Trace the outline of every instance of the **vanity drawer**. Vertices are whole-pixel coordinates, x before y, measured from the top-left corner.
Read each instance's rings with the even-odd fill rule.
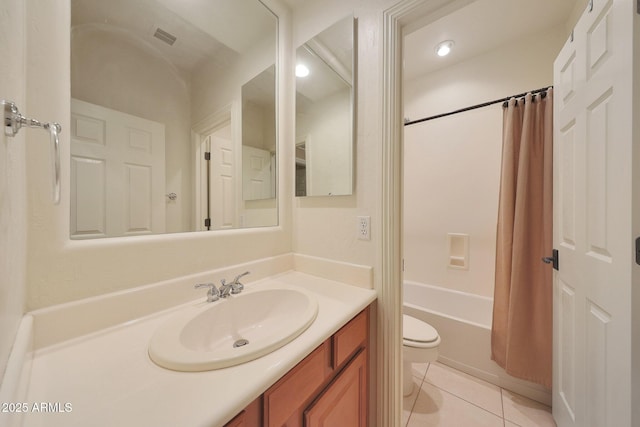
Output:
[[[310,399],[332,374],[331,363],[331,343],[328,339],[268,390],[264,395],[264,409],[265,427],[281,427],[297,412],[302,408],[304,403]]]
[[[333,335],[333,368],[337,368],[350,359],[353,354],[360,348],[365,346],[368,335],[369,321],[369,308],[367,308]]]

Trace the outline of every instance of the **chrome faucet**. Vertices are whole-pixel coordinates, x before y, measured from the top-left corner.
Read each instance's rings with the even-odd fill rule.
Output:
[[[210,288],[207,293],[207,302],[213,302],[218,300],[221,298],[227,298],[231,294],[236,294],[240,293],[244,289],[244,285],[238,281],[239,279],[246,275],[251,274],[247,271],[235,277],[231,282],[227,284],[225,279],[221,279],[221,284],[219,290],[214,283],[195,284],[195,289],[206,287]]]
[[[244,288],[243,284],[239,282],[239,279],[251,273],[249,272],[251,271],[247,271],[235,277],[231,283],[232,288],[231,293],[233,294],[237,294],[241,292]]]
[[[227,284],[225,279],[221,279],[221,285],[219,289],[219,294],[220,298],[226,298],[232,293],[233,287],[233,282],[228,284]]]
[[[220,297],[220,292],[213,283],[206,283],[202,284],[197,284],[193,287],[196,289],[206,287],[210,288],[209,289],[207,293],[207,302],[212,302],[217,301]]]

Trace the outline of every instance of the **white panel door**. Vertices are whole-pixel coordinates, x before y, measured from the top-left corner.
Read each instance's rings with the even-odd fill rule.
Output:
[[[632,232],[632,63],[633,58],[632,37],[635,1],[627,0],[594,0],[592,11],[589,6],[575,27],[572,40],[568,40],[554,63],[554,245],[559,251],[559,270],[554,275],[554,318],[553,415],[559,427],[631,427],[631,294],[633,259]]]
[[[242,166],[243,182],[243,200],[252,200],[269,199],[275,197],[272,193],[273,188],[272,184],[271,163],[271,156],[269,151],[247,146],[243,146]]]
[[[161,233],[165,231],[165,148],[164,125],[86,102],[73,99],[71,121],[71,237],[78,238],[109,237],[140,234]]]
[[[230,123],[222,128],[217,130],[210,136],[211,140],[211,184],[210,188],[211,218],[211,223],[212,229],[216,229],[233,228],[236,224],[236,215],[235,178],[235,154],[231,134],[231,128]]]

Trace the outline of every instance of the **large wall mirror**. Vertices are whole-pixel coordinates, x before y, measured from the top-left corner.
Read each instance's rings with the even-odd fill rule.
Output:
[[[296,160],[295,187],[296,196],[328,196],[351,195],[353,191],[355,98],[355,26],[356,22],[353,17],[347,17],[336,23],[297,48],[296,55]]]
[[[72,239],[80,239],[277,225],[276,125],[277,17],[258,0],[93,0],[71,0],[71,204],[70,231]]]

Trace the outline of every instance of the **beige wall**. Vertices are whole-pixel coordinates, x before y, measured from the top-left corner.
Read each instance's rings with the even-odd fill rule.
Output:
[[[227,108],[230,102],[241,102],[241,86],[248,82],[273,64],[275,39],[271,38],[266,38],[237,58],[235,62],[226,70],[222,70],[215,64],[213,60],[209,60],[197,67],[192,73],[191,79],[192,85],[191,101],[192,123],[196,123],[211,115]]]
[[[334,23],[347,16],[352,15],[358,18],[358,67],[357,122],[355,156],[355,177],[354,194],[350,196],[296,198],[293,212],[294,222],[293,247],[295,252],[374,267],[374,282],[377,286],[381,283],[380,268],[383,261],[381,257],[381,198],[382,130],[380,119],[382,112],[382,12],[397,2],[393,0],[332,0],[319,2],[302,2],[294,12],[294,49]],[[356,240],[357,218],[360,214],[371,216],[371,241]],[[292,156],[289,165],[293,171],[294,161]],[[290,194],[295,194],[292,186]]]
[[[16,332],[24,311],[26,295],[26,221],[27,215],[26,208],[25,149],[26,133],[35,131],[23,129],[15,138],[6,137],[3,131],[0,135],[0,383],[4,375],[6,365]],[[25,9],[23,0],[8,0],[0,3],[0,57],[5,59],[0,62],[0,97],[15,102],[23,114],[27,114],[25,98],[25,45]],[[44,137],[46,142],[46,134],[42,132]],[[52,198],[48,192],[47,197]]]
[[[29,163],[27,170],[29,185],[27,193],[29,203],[28,310],[124,289],[215,267],[295,250],[301,253],[379,267],[379,248],[381,130],[379,120],[381,109],[381,13],[395,0],[356,1],[333,1],[302,3],[295,13],[296,23],[293,48],[345,16],[354,15],[359,18],[359,81],[356,184],[354,196],[297,200],[293,210],[297,231],[292,238],[289,212],[293,196],[293,122],[285,117],[280,117],[279,131],[282,142],[289,140],[291,144],[281,143],[282,156],[279,168],[279,193],[286,196],[281,198],[280,227],[215,233],[193,233],[151,237],[105,239],[97,241],[73,242],[68,239],[68,185],[64,184],[62,201],[58,207],[50,204],[49,159],[33,147],[28,148]],[[26,3],[30,15],[29,42],[31,63],[26,77],[33,82],[26,101],[35,116],[55,118],[62,123],[63,183],[69,180],[68,142],[69,110],[69,6],[63,3],[42,3],[32,0]],[[356,215],[370,215],[372,219],[372,241],[356,240]],[[290,108],[294,91],[290,70],[280,80],[280,89],[285,91],[281,108]],[[207,94],[203,92],[191,107],[204,105]],[[275,1],[271,5],[276,12],[283,13]],[[282,31],[287,31],[286,21],[280,20]],[[281,33],[284,45],[291,40]],[[192,117],[193,122],[202,117]]]
[[[280,199],[280,226],[259,229],[177,234],[128,238],[101,239],[92,241],[69,241],[69,126],[70,88],[69,41],[70,9],[68,1],[43,3],[36,0],[27,0],[29,65],[27,72],[30,90],[27,95],[26,108],[32,115],[60,121],[64,130],[61,136],[62,156],[62,199],[59,206],[51,204],[49,158],[40,148],[47,134],[27,133],[27,156],[30,160],[26,168],[29,185],[27,189],[28,205],[28,292],[27,309],[33,309],[134,287],[162,280],[291,251],[290,198]],[[293,87],[284,83],[292,79],[286,57],[281,54],[283,69],[279,86],[283,92],[279,129],[280,141],[292,140],[292,126],[282,118],[292,114],[289,100],[293,98]],[[274,3],[271,8],[282,15],[280,36],[284,46],[290,46],[290,41],[287,11]],[[286,188],[293,188],[292,179],[293,171],[280,167],[280,194]],[[283,144],[282,154],[293,158],[293,149]]]
[[[308,194],[318,195],[341,194],[351,193],[353,168],[353,160],[351,142],[351,119],[352,115],[351,104],[351,90],[346,88],[316,101],[302,114],[296,114],[296,141],[306,140],[306,169]]]
[[[275,150],[275,141],[272,136],[275,135],[274,122],[275,124],[275,112],[273,108],[269,108],[262,106],[250,101],[245,101],[242,110],[242,144],[272,152]]]
[[[585,10],[588,5],[589,0],[576,0],[575,4],[570,16],[567,20],[565,27],[566,34],[570,34],[573,28],[582,14]]]
[[[496,105],[410,126],[405,128],[404,187],[404,239],[405,279],[485,296],[493,296],[496,227],[502,139],[502,105]],[[543,33],[512,42],[488,53],[405,83],[405,117],[417,119],[551,85],[553,81],[553,61],[565,41],[565,31],[563,27],[548,29]],[[448,267],[447,233],[469,233],[469,270],[452,269]]]

